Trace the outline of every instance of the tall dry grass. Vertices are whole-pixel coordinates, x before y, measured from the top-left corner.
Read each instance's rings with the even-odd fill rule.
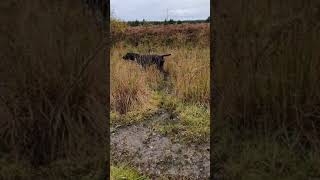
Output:
[[[146,85],[146,79],[143,73],[139,67],[135,64],[127,64],[124,62],[119,61],[115,64],[111,64],[111,105],[112,109],[122,114],[123,114],[138,107],[147,102],[148,96],[150,95],[150,91]]]
[[[294,1],[288,8],[282,3],[264,1],[246,6],[245,1],[235,3],[239,6],[224,4],[231,9],[221,9],[222,14],[216,25],[219,35],[217,41],[219,47],[217,51],[216,78],[216,86],[222,92],[219,107],[219,122],[226,122],[225,119],[231,118],[233,126],[237,127],[249,132],[275,136],[285,141],[291,139],[293,135],[299,134],[298,141],[304,144],[320,145],[319,132],[319,107],[320,87],[317,82],[319,81],[319,52],[317,48],[320,42],[318,16],[319,10],[315,4],[310,2]],[[240,12],[246,12],[245,14],[240,16]]]
[[[209,105],[210,68],[209,32],[209,24],[183,24],[181,25],[159,25],[140,27],[128,27],[125,31],[119,30],[123,35],[120,41],[116,42],[112,51],[117,52],[116,58],[123,61],[121,58],[126,52],[137,52],[143,54],[163,54],[170,53],[173,55],[166,58],[165,69],[169,74],[169,82],[172,92],[169,92],[186,102],[204,105]],[[155,67],[151,67],[146,72],[145,77],[149,87],[154,90],[159,90],[159,88],[164,86],[163,81],[163,76]],[[113,31],[117,30],[116,26]],[[127,63],[122,65],[125,67]],[[115,68],[113,65],[111,69]]]
[[[133,62],[123,60],[122,57],[126,52],[125,48],[118,47],[111,50],[111,110],[115,111],[121,114],[125,114],[125,113],[143,108],[147,106],[150,96],[153,90],[157,89],[163,77],[158,70],[154,67],[150,67],[144,70],[137,64]]]
[[[6,15],[5,22],[1,28],[2,40],[0,71],[1,78],[0,93],[0,124],[1,152],[7,152],[18,160],[26,160],[36,167],[49,164],[58,159],[79,159],[84,158],[97,157],[96,165],[104,160],[105,154],[104,144],[106,123],[106,101],[105,97],[106,85],[106,73],[102,68],[104,64],[104,59],[103,49],[104,45],[101,28],[96,24],[96,18],[86,11],[81,1],[71,1],[65,2],[59,1],[51,2],[39,0],[31,0],[27,2],[16,0],[12,0],[7,3],[1,3],[1,7]],[[98,166],[91,166],[96,171]]]
[[[320,88],[319,83],[319,59],[320,55],[318,49],[320,40],[319,23],[319,3],[315,1],[284,0],[280,1],[260,1],[250,2],[246,0],[236,1],[227,0],[217,5],[215,12],[216,45],[214,70],[216,77],[214,86],[217,90],[215,107],[216,109],[213,139],[215,143],[214,159],[217,163],[213,167],[215,172],[219,172],[227,179],[271,179],[275,178],[288,179],[307,179],[320,175],[318,166],[320,141],[319,106]]]
[[[191,50],[187,48],[181,48],[169,49],[166,47],[157,47],[153,50],[156,52],[167,52],[172,53],[172,56],[166,58],[164,69],[168,72],[168,81],[166,89],[173,95],[176,96],[185,102],[208,106],[210,95],[209,89],[210,85],[210,73],[209,68],[210,64],[209,55],[209,48],[204,49],[200,48],[195,48]],[[132,50],[136,52],[143,52],[147,53],[148,46],[141,48],[124,48],[119,46],[112,50],[112,51],[118,54],[113,56],[114,61],[111,65],[111,87],[112,96],[111,101],[114,107],[125,102],[129,104],[120,106],[123,107],[129,106],[124,111],[120,110],[120,112],[127,112],[130,108],[130,104],[138,106],[144,101],[137,99],[147,99],[146,91],[155,90],[153,91],[159,90],[164,87],[164,75],[154,66],[149,67],[146,71],[142,70],[138,65],[133,62],[128,62],[121,59],[124,54]],[[139,95],[141,98],[136,99]]]
[[[205,48],[193,48],[192,50],[184,48],[176,49],[172,51],[168,50],[173,54],[166,62],[165,65],[165,69],[168,71],[173,88],[173,94],[185,101],[197,104],[204,105],[208,105],[210,97],[210,69],[209,71],[210,63],[210,58],[209,47]]]

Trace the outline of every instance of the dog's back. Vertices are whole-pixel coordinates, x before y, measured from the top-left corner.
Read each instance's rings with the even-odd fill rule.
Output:
[[[160,71],[163,71],[163,66],[165,61],[164,57],[169,56],[172,54],[158,55],[142,55],[135,53],[128,53],[122,58],[127,60],[130,59],[135,61],[143,67],[149,66],[155,64]]]

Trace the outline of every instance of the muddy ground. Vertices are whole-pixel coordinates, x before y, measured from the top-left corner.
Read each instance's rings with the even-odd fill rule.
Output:
[[[180,120],[176,118],[171,118],[169,113],[162,109],[161,109],[148,120],[142,123],[114,128],[111,129],[111,156],[113,164],[128,164],[134,166],[139,171],[153,179],[200,179],[202,180],[209,179],[210,167],[210,147],[209,143],[200,145],[194,144],[188,144],[174,140],[171,138],[158,133],[152,129],[152,124],[161,121],[166,121],[175,122]]]

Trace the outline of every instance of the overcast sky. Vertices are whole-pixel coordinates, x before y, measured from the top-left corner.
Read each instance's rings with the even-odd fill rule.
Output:
[[[207,19],[210,14],[210,0],[111,0],[111,12],[113,16],[122,20],[128,21],[133,20],[143,20],[141,19],[150,20],[164,20],[167,15],[168,10],[168,19],[181,20],[203,19]]]

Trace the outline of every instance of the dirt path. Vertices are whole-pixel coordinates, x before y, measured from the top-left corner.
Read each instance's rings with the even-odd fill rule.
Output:
[[[152,130],[151,124],[158,121],[180,121],[176,119],[171,119],[169,113],[164,110],[160,110],[154,116],[144,123],[111,129],[111,155],[113,163],[129,163],[135,166],[140,171],[153,178],[159,179],[161,177],[173,179],[209,179],[210,165],[210,161],[209,144],[204,144],[200,145],[190,144],[187,145],[182,143],[174,142],[168,137],[159,134]]]

